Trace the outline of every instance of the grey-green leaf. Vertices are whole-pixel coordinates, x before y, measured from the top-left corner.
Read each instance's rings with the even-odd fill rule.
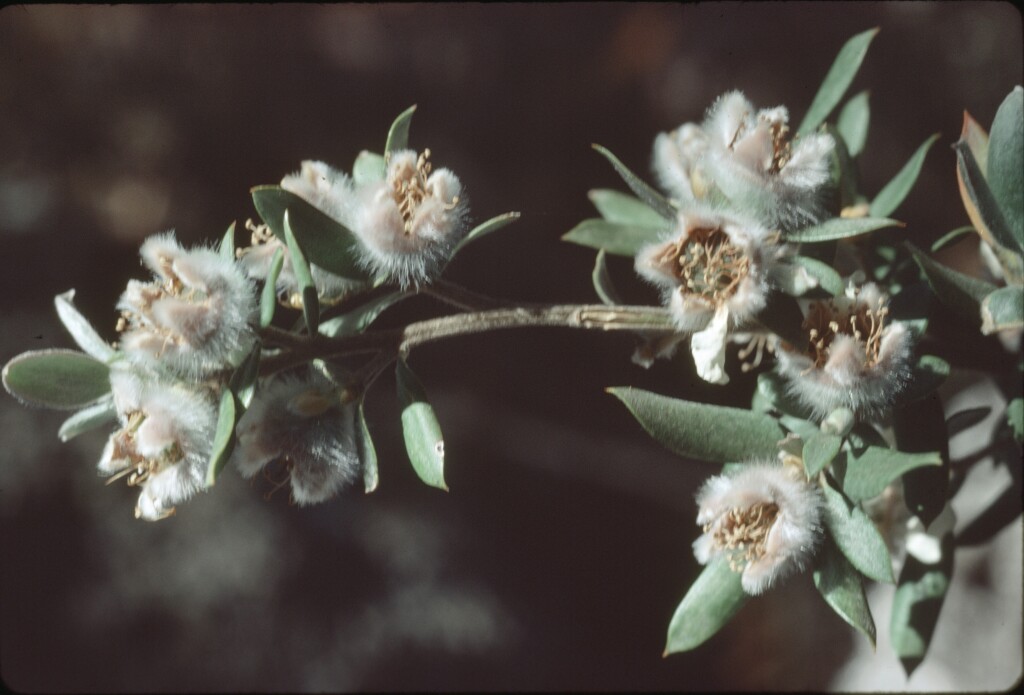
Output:
[[[876,643],[876,628],[864,590],[862,577],[838,549],[832,541],[827,541],[821,551],[813,577],[815,585],[824,599],[842,619],[862,633],[874,648]]]
[[[272,258],[265,283],[262,289],[260,304],[260,327],[265,328],[272,323],[277,303],[277,295],[276,284],[284,263],[284,249],[276,249]]]
[[[837,123],[837,129],[846,144],[849,154],[855,158],[863,151],[868,131],[870,119],[869,92],[865,90],[850,98],[841,110]]]
[[[509,212],[494,217],[474,227],[456,246],[453,252],[453,256],[470,243],[491,233],[496,231],[519,219],[522,213],[517,212]]]
[[[997,289],[995,285],[958,272],[938,263],[931,259],[907,241],[906,245],[913,255],[915,260],[923,272],[936,296],[943,304],[974,325],[979,325],[981,318],[980,306],[983,299]]]
[[[592,248],[605,250],[609,254],[633,257],[644,247],[660,240],[662,232],[656,228],[614,223],[598,218],[585,219],[561,238],[564,240]]]
[[[332,338],[347,335],[363,332],[379,315],[389,307],[401,300],[413,295],[412,292],[396,291],[384,295],[366,303],[347,313],[324,322],[319,327],[319,333]]]
[[[984,298],[981,304],[982,325],[981,329],[982,333],[988,335],[1005,329],[1019,329],[1024,326],[1024,288],[1010,285],[996,290]]]
[[[811,419],[812,415],[811,411],[800,403],[790,392],[783,377],[773,370],[758,375],[755,397],[762,404],[794,417],[805,420]]]
[[[966,235],[976,231],[973,226],[968,225],[959,227],[945,234],[937,240],[931,244],[930,250],[934,253],[949,245],[956,240]]]
[[[997,111],[989,135],[987,179],[993,195],[999,205],[1011,233],[1020,249],[1024,250],[1024,89],[1017,85],[1004,100]]]
[[[900,171],[872,200],[869,213],[872,217],[881,218],[887,217],[895,211],[910,192],[919,175],[928,151],[934,143],[940,136],[936,133],[928,138],[915,152]]]
[[[786,435],[777,421],[767,415],[747,410],[679,400],[630,387],[614,387],[607,390],[622,401],[645,430],[657,441],[680,456],[721,463],[743,461],[755,458],[774,458],[777,453],[777,443]]]
[[[844,44],[818,90],[797,132],[801,134],[810,133],[824,121],[839,102],[853,80],[866,54],[871,41],[878,32],[878,27],[854,36]]]
[[[803,463],[808,478],[812,478],[831,464],[834,459],[839,452],[843,441],[842,437],[824,432],[817,432],[808,437],[803,446]]]
[[[75,290],[71,289],[65,293],[55,296],[54,301],[58,315],[63,324],[78,346],[89,355],[104,362],[108,362],[115,356],[116,352],[107,342],[102,339],[89,322],[73,305]]]
[[[705,568],[690,588],[676,609],[670,622],[664,656],[693,649],[706,641],[719,631],[750,598],[742,589],[740,574],[731,570],[724,559],[715,559]]]
[[[408,367],[403,359],[399,358],[396,364],[396,377],[399,401],[402,409],[401,419],[406,450],[414,469],[422,481],[428,485],[448,491],[444,478],[444,443],[439,423],[419,380]]]
[[[236,224],[233,220],[222,238],[219,249],[219,253],[224,260],[231,261],[235,261],[235,228]]]
[[[310,335],[316,333],[319,320],[319,302],[316,289],[304,251],[296,239],[292,230],[289,219],[289,211],[285,210],[282,220],[283,229],[292,264],[292,268],[299,286],[302,297],[304,318]]]
[[[415,104],[401,113],[394,121],[389,129],[384,152],[386,158],[390,153],[408,148],[408,142],[409,130],[413,114],[416,108]]]
[[[602,217],[606,221],[618,224],[652,227],[664,230],[670,228],[672,223],[642,201],[632,196],[610,189],[593,189],[588,192],[588,196]]]
[[[1015,440],[1019,446],[1024,440],[1024,398],[1014,398],[1008,405],[1006,411],[1006,416]]]
[[[222,393],[220,401],[218,419],[210,456],[207,468],[205,483],[206,487],[214,486],[216,480],[231,454],[235,444],[236,405],[235,396],[229,388],[225,388]]]
[[[59,429],[58,436],[63,443],[81,434],[114,421],[116,417],[116,410],[112,396],[108,395],[96,403],[77,412],[66,420]]]
[[[360,402],[357,411],[358,426],[357,435],[357,443],[360,457],[363,467],[364,489],[367,494],[374,492],[379,485],[378,461],[374,445],[365,418],[363,403]]]
[[[667,199],[637,176],[629,169],[612,153],[601,145],[593,144],[593,148],[607,158],[628,186],[638,197],[642,201],[664,219],[669,222],[675,219],[677,210]]]
[[[907,453],[882,447],[870,446],[859,455],[849,452],[846,458],[847,465],[843,485],[843,491],[852,501],[857,502],[874,497],[882,493],[886,486],[908,471],[927,466],[942,466],[942,459],[938,451],[923,453]]]
[[[894,219],[866,217],[864,218],[833,218],[820,224],[787,233],[786,238],[790,242],[811,243],[829,241],[854,237],[887,227],[905,226],[905,224]]]
[[[826,527],[839,549],[855,568],[870,579],[881,582],[890,583],[894,582],[890,555],[884,540],[867,514],[857,505],[852,503],[830,483],[823,486],[826,503],[824,519]]]
[[[831,266],[819,260],[805,256],[797,256],[794,260],[795,263],[801,266],[813,277],[818,281],[820,287],[831,295],[836,296],[842,295],[845,289],[845,286],[841,277]]]
[[[263,220],[280,240],[286,241],[283,228],[283,217],[285,210],[289,211],[292,230],[302,246],[308,261],[340,277],[364,281],[369,279],[369,273],[358,263],[359,242],[352,232],[339,222],[333,219],[301,198],[277,186],[258,186],[251,189],[254,204]]]
[[[76,351],[59,349],[24,352],[11,360],[3,367],[2,380],[8,392],[24,404],[55,409],[76,410],[91,404],[110,393],[109,369],[106,364],[88,355]]]
[[[359,153],[353,165],[353,181],[358,187],[366,184],[383,180],[386,175],[385,159],[382,155],[365,150]]]
[[[606,263],[606,253],[603,249],[598,251],[595,262],[595,266],[592,275],[593,284],[596,292],[603,303],[610,306],[623,303],[620,296],[614,286],[608,271]]]
[[[261,354],[261,345],[258,342],[230,377],[228,387],[235,394],[243,410],[248,408],[255,394],[256,384],[259,374],[259,366]]]
[[[954,145],[957,156],[957,172],[962,194],[963,201],[973,224],[977,227],[979,232],[988,232],[993,240],[1005,250],[1014,250],[1018,255],[1022,249],[1021,244],[1016,239],[1001,205],[996,199],[988,181],[982,173],[968,143],[961,140]],[[993,172],[993,159],[995,152],[990,138],[989,155],[989,177]]]

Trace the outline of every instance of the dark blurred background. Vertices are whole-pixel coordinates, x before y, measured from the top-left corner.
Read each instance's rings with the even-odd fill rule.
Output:
[[[354,491],[328,504],[301,510],[230,473],[164,523],[134,521],[135,490],[103,485],[94,468],[108,432],[101,430],[60,445],[55,433],[66,414],[22,408],[5,395],[0,401],[1,674],[8,687],[26,691],[514,689],[821,689],[830,687],[860,638],[825,607],[806,574],[746,606],[733,623],[697,652],[661,659],[668,619],[698,570],[689,546],[697,534],[692,493],[716,467],[677,459],[647,437],[604,387],[627,384],[692,399],[726,402],[726,392],[698,382],[686,357],[643,370],[631,364],[632,338],[549,329],[468,337],[418,348],[410,361],[428,388],[446,435],[448,494],[419,484],[404,455],[390,376],[377,383],[366,404],[381,463],[381,487],[370,497]],[[468,248],[449,268],[447,277],[479,291],[527,301],[592,302],[592,253],[558,238],[592,212],[587,189],[625,186],[589,144],[603,143],[638,173],[646,174],[654,135],[701,116],[719,93],[740,88],[759,107],[786,104],[797,124],[839,48],[854,33],[881,26],[850,94],[871,89],[872,123],[860,164],[865,192],[876,193],[932,132],[943,134],[898,216],[921,245],[967,222],[957,193],[952,151],[966,107],[985,128],[1022,73],[1021,15],[1009,3],[860,3],[228,6],[11,6],[0,12],[0,236],[4,242],[2,361],[28,349],[72,345],[53,312],[52,296],[75,287],[77,306],[112,340],[115,302],[129,277],[143,277],[136,250],[144,237],[173,227],[187,244],[220,236],[231,221],[254,217],[248,187],[277,181],[309,157],[347,169],[361,149],[381,150],[392,118],[417,103],[410,143],[462,177],[477,221],[510,210],[523,211],[520,222]],[[654,302],[653,294],[631,278],[630,263],[613,259],[612,268],[629,301]],[[391,327],[441,309],[419,297],[380,319]],[[753,380],[736,378],[735,400],[748,401]],[[990,687],[991,664],[977,663],[977,687]]]

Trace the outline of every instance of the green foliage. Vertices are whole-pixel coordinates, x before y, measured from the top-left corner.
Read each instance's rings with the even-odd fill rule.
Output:
[[[325,336],[334,338],[363,332],[386,309],[413,294],[409,291],[395,291],[366,302],[355,309],[345,314],[320,323],[319,332]]]
[[[874,28],[853,37],[844,44],[824,79],[797,131],[798,135],[810,133],[826,119],[841,99],[852,82],[866,54],[871,41],[878,32],[879,28]]]
[[[855,157],[862,152],[866,141],[870,120],[869,92],[864,90],[848,100],[841,111],[837,121],[837,129],[843,140],[850,156]]]
[[[826,602],[842,619],[862,633],[874,647],[876,643],[876,628],[865,594],[862,577],[830,539],[826,539],[824,546],[820,552],[813,575],[814,584]]]
[[[357,422],[356,434],[359,457],[363,466],[364,488],[367,494],[374,492],[378,486],[379,482],[378,461],[376,451],[365,418],[363,403],[360,401],[356,414]]]
[[[225,388],[221,395],[217,423],[205,480],[206,488],[214,485],[216,480],[230,456],[235,446],[236,404],[235,396],[230,389]]]
[[[408,144],[409,130],[413,114],[416,108],[415,104],[404,111],[395,119],[390,128],[387,137],[384,153],[385,161],[392,152],[403,150],[408,148]]]
[[[906,246],[923,272],[937,298],[945,305],[973,325],[979,325],[981,320],[981,302],[997,288],[992,284],[955,271],[932,260],[909,242],[905,242]]]
[[[855,237],[887,227],[904,226],[902,222],[886,218],[868,218],[833,218],[820,224],[787,233],[785,239],[792,242],[815,243]]]
[[[935,563],[925,563],[909,554],[901,572],[891,611],[890,622],[890,635],[894,650],[901,660],[909,676],[924,657],[932,637],[953,573],[953,534],[947,534],[941,541],[942,552],[940,560]]]
[[[985,177],[1007,225],[1010,236],[1014,239],[1019,250],[1024,250],[1024,89],[1018,85],[1007,96],[998,109],[990,131],[990,143],[988,149],[988,170]]]
[[[617,157],[604,147],[594,144],[593,148],[606,157],[628,186],[639,199],[664,219],[670,221],[675,219],[677,210],[667,199],[637,176],[620,161]]]
[[[822,486],[826,501],[824,520],[827,530],[841,552],[856,569],[869,578],[879,582],[894,583],[891,560],[886,544],[871,520],[859,505],[852,503],[831,481]]]
[[[402,409],[401,420],[406,450],[415,471],[422,481],[428,485],[447,491],[447,486],[444,480],[444,442],[439,423],[419,380],[408,367],[403,359],[399,358],[396,364],[396,376],[399,403]]]
[[[470,243],[502,228],[519,219],[521,215],[519,212],[509,212],[494,217],[476,226],[458,243],[453,251],[453,256]]]
[[[92,404],[110,393],[109,368],[106,364],[88,355],[76,351],[61,349],[49,349],[22,353],[8,362],[3,368],[2,381],[8,392],[24,404],[55,409],[78,409]]]
[[[592,275],[592,279],[595,290],[602,302],[607,305],[614,305],[622,303],[620,296],[614,286],[608,271],[606,263],[606,253],[603,249],[598,251],[595,262],[595,266]]]
[[[850,500],[857,502],[874,497],[882,493],[886,486],[906,472],[926,466],[941,466],[942,460],[938,452],[916,453],[906,453],[883,447],[869,446],[862,453],[848,452],[846,456],[846,467],[842,485],[843,491]]]
[[[277,297],[276,284],[283,267],[284,259],[284,249],[278,248],[274,252],[265,282],[261,292],[260,303],[260,327],[265,328],[272,323],[277,303]]]
[[[819,431],[810,435],[804,443],[802,455],[805,471],[809,479],[813,479],[817,474],[831,464],[840,451],[843,440],[840,436]]]
[[[87,354],[104,362],[110,362],[116,355],[115,351],[95,330],[90,323],[73,305],[74,290],[73,289],[54,297],[54,301],[58,316],[69,333],[81,349]]]
[[[112,422],[116,420],[116,409],[114,405],[112,396],[108,395],[97,402],[80,410],[66,420],[59,429],[58,436],[62,442],[66,442],[83,433]]]
[[[987,335],[1003,330],[1024,328],[1024,288],[1017,286],[1007,286],[994,291],[984,298],[981,303],[982,333]]]
[[[901,170],[897,174],[876,196],[871,202],[869,214],[873,217],[880,218],[886,218],[896,210],[910,192],[919,175],[924,163],[925,158],[930,148],[939,137],[939,134],[934,134],[925,141],[915,152]]]
[[[583,220],[563,236],[563,240],[604,251],[614,255],[633,257],[644,247],[661,239],[662,231],[656,228],[616,223],[597,218]]]
[[[386,173],[385,159],[382,155],[365,150],[363,150],[358,155],[353,165],[352,175],[353,181],[357,186],[361,186],[370,183],[384,180]]]
[[[672,222],[661,215],[642,201],[632,196],[611,189],[593,189],[588,192],[588,197],[594,205],[603,219],[612,223],[633,226],[650,227],[662,230],[667,230],[671,228]]]
[[[731,570],[725,559],[719,558],[709,563],[687,592],[674,613],[670,622],[664,656],[693,649],[708,640],[724,626],[750,598],[742,589],[740,574]]]
[[[219,252],[222,258],[228,261],[235,261],[235,231],[236,223],[232,221],[222,238],[219,248]]]
[[[317,332],[319,320],[319,300],[315,284],[312,278],[311,271],[302,248],[294,236],[289,220],[289,211],[285,210],[282,220],[284,234],[294,273],[301,293],[304,319],[310,336]]]

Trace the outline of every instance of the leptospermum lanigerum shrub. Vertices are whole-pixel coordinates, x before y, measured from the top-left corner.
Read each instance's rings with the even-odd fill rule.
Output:
[[[718,407],[625,387],[608,388],[653,438],[682,457],[720,464],[723,469],[694,491],[698,510],[693,531],[681,530],[702,569],[669,622],[666,654],[695,648],[721,629],[746,601],[787,581],[810,580],[836,614],[874,643],[877,629],[863,590],[867,581],[898,583],[889,629],[894,650],[910,665],[924,657],[953,568],[952,497],[967,469],[948,460],[948,437],[988,412],[945,413],[936,390],[951,370],[930,327],[937,320],[961,321],[964,341],[1001,341],[1006,358],[990,371],[1008,394],[993,445],[1011,448],[1008,465],[1019,466],[1024,410],[1020,391],[1024,230],[1021,87],[1012,88],[987,132],[968,115],[955,149],[958,185],[969,223],[935,240],[933,251],[976,232],[988,275],[974,278],[945,266],[905,240],[905,222],[892,217],[911,189],[937,136],[928,137],[884,188],[872,195],[860,190],[857,166],[870,119],[866,91],[842,101],[877,29],[854,36],[841,50],[809,107],[756,106],[738,90],[726,92],[691,120],[652,138],[653,187],[604,147],[594,146],[620,174],[630,192],[591,190],[600,217],[582,221],[563,238],[598,251],[593,276],[600,303],[524,307],[478,294],[443,280],[444,269],[458,250],[520,217],[469,211],[471,184],[408,143],[413,107],[391,124],[381,154],[362,150],[349,172],[320,161],[305,161],[275,184],[251,189],[258,218],[245,222],[249,244],[238,248],[234,222],[217,244],[185,249],[170,231],[150,236],[139,253],[150,278],[130,280],[117,306],[117,342],[107,343],[73,305],[73,290],[55,297],[57,312],[82,351],[47,350],[24,353],[7,363],[2,376],[8,391],[26,404],[75,410],[58,432],[63,441],[98,426],[113,429],[98,461],[100,475],[138,489],[134,515],[150,522],[185,513],[191,496],[212,493],[223,470],[268,478],[297,504],[340,504],[356,485],[371,493],[378,485],[377,459],[362,404],[381,372],[395,366],[405,445],[413,467],[425,484],[444,489],[444,437],[425,390],[405,360],[417,345],[465,333],[540,325],[635,334],[634,362],[644,367],[679,352],[700,378],[726,389],[732,372],[757,372],[749,408]],[[419,293],[433,296],[453,311],[388,331],[372,325],[385,309]],[[628,256],[637,279],[650,286],[651,306],[628,306],[620,302],[608,256]]]

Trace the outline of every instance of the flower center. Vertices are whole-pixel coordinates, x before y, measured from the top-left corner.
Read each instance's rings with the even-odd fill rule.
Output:
[[[412,235],[413,219],[418,209],[425,199],[435,194],[428,180],[432,167],[429,161],[430,149],[425,149],[418,157],[414,168],[407,165],[398,169],[391,178],[391,195],[397,205],[403,220],[405,236]],[[456,196],[449,202],[443,201],[444,209],[453,209],[460,199]]]
[[[684,292],[699,295],[717,304],[727,300],[735,293],[740,282],[750,273],[750,260],[736,245],[732,244],[727,234],[720,229],[696,229],[689,233],[683,241],[668,245],[660,261],[665,265],[672,268]]]
[[[714,526],[713,541],[718,547],[732,551],[729,556],[730,569],[740,572],[746,564],[756,561],[764,555],[767,536],[779,515],[779,506],[771,502],[758,502],[748,507],[731,509],[720,519],[705,525],[704,531],[709,532]]]
[[[147,417],[142,411],[135,411],[128,414],[128,423],[115,435],[112,459],[123,461],[125,465],[124,469],[110,476],[106,482],[107,485],[127,475],[127,484],[132,487],[142,484],[151,476],[182,460],[184,455],[178,443],[174,442],[161,451],[158,456],[148,459],[138,452],[135,440],[137,431]]]
[[[854,337],[863,345],[867,368],[875,366],[879,358],[881,338],[885,325],[885,319],[889,311],[884,299],[880,297],[875,308],[863,303],[857,303],[846,309],[839,308],[833,300],[813,302],[802,326],[808,333],[809,338],[807,355],[813,359],[815,368],[822,368],[827,361],[829,348],[837,335],[848,335]]]

